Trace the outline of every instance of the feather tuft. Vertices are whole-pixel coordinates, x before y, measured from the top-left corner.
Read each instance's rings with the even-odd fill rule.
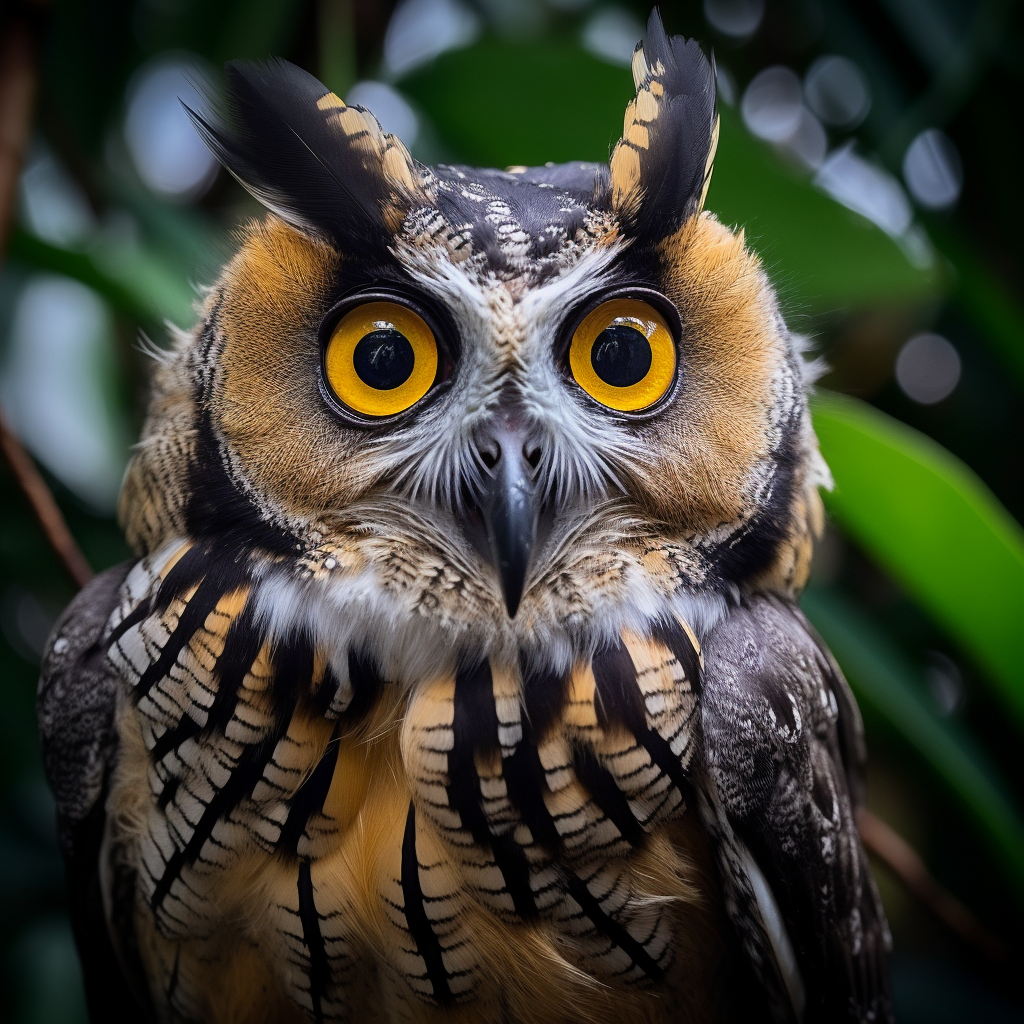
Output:
[[[610,197],[613,210],[620,216],[629,235],[650,241],[660,240],[702,209],[709,185],[718,136],[715,69],[695,40],[667,36],[657,8],[651,14],[644,40],[637,47],[631,64],[637,93],[626,109],[623,132],[610,157]]]
[[[224,101],[208,100],[209,111],[201,113],[185,108],[201,137],[220,162],[259,202],[294,227],[341,244],[341,250],[386,255],[387,238],[397,230],[408,211],[424,201],[418,167],[399,138],[384,133],[373,114],[359,106],[349,106],[312,76],[286,61],[276,59],[261,63],[236,61],[226,64]]]

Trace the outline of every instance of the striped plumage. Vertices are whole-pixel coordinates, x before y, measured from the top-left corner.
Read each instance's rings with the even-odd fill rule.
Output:
[[[287,64],[230,67],[228,107],[195,121],[224,163],[272,212],[253,226],[203,304],[201,323],[159,365],[148,423],[126,480],[121,513],[139,561],[104,573],[74,601],[55,631],[40,687],[40,718],[68,866],[74,918],[93,1018],[185,1021],[664,1021],[889,1019],[885,923],[852,822],[864,760],[857,710],[834,663],[795,607],[822,514],[816,488],[827,479],[806,411],[807,370],[758,262],[739,238],[702,210],[717,136],[713,72],[695,43],[667,38],[656,15],[633,62],[637,91],[610,162],[491,171],[420,167],[374,120]],[[332,347],[351,313],[373,301],[437,345],[437,373],[407,410],[389,407],[422,357],[411,341],[408,377],[342,397],[345,366],[381,373],[352,352],[337,378]],[[590,362],[613,383],[589,392],[572,347],[600,304],[650,312],[611,320],[600,344],[637,345],[625,331],[650,330],[638,387],[670,359],[658,400],[631,406],[634,366],[591,340]],[[395,345],[395,324],[378,318],[360,342]],[[390,411],[370,418],[360,400]]]

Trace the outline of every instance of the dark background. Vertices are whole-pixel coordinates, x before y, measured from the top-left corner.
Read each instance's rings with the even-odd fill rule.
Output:
[[[1019,240],[1024,226],[1019,149],[1024,53],[1020,7],[1006,0],[765,0],[663,3],[666,27],[699,38],[717,57],[723,129],[708,209],[745,229],[777,285],[790,325],[809,336],[830,367],[821,384],[857,401],[817,408],[822,444],[838,482],[805,607],[850,676],[865,715],[871,759],[869,806],[918,850],[934,876],[988,934],[980,943],[947,926],[882,864],[875,867],[893,930],[897,1015],[902,1022],[1024,1021],[1024,1001],[1015,975],[1024,891],[1021,747],[1024,730],[1024,677],[1016,647],[1024,635],[1024,474],[1022,468],[1024,341]],[[195,287],[211,281],[232,247],[231,228],[259,210],[228,176],[208,166],[176,104],[198,81],[217,83],[224,59],[277,54],[305,67],[341,95],[368,106],[424,160],[504,164],[606,158],[632,90],[626,65],[649,8],[626,0],[410,0],[400,5],[342,0],[130,0],[90,3],[9,4],[0,27],[28,18],[39,35],[39,89],[16,218],[0,280],[0,405],[38,461],[91,564],[99,570],[128,556],[113,516],[119,477],[143,415],[149,346],[166,344],[170,323],[190,327]],[[73,591],[4,464],[0,468],[0,1018],[21,1024],[84,1020],[80,978],[66,918],[51,799],[42,774],[32,707],[39,659],[49,628]]]

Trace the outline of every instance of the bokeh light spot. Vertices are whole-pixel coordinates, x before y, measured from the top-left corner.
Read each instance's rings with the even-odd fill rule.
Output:
[[[852,141],[830,152],[815,178],[815,183],[834,199],[875,223],[894,238],[902,238],[912,226],[913,211],[909,199],[897,179],[882,168],[855,153]]]
[[[97,510],[107,514],[114,509],[127,455],[127,428],[110,399],[108,379],[113,330],[110,314],[95,292],[68,278],[39,276],[32,279],[19,296],[11,329],[10,347],[0,380],[0,400],[17,434],[53,474]]]
[[[704,0],[703,7],[705,17],[710,25],[719,32],[735,39],[746,39],[753,35],[759,27],[763,19],[765,7],[764,0]]]
[[[804,82],[804,95],[809,108],[825,123],[838,128],[851,129],[861,123],[870,109],[871,99],[867,80],[857,65],[847,58],[835,54],[818,58],[807,71]]]
[[[748,84],[741,102],[741,111],[744,121],[751,132],[759,137],[772,142],[783,142],[798,129],[804,109],[799,78],[793,70],[780,64],[760,71]]]
[[[911,338],[902,346],[896,361],[896,378],[900,387],[909,398],[918,403],[928,405],[937,403],[948,397],[955,390],[961,375],[961,360],[954,346],[942,336],[932,333],[922,333]]]
[[[384,42],[384,60],[388,71],[396,77],[400,77],[445,52],[472,43],[480,33],[480,18],[471,8],[457,0],[405,0],[395,10],[389,22]]]
[[[952,140],[938,129],[927,129],[916,136],[908,148],[903,161],[904,178],[913,197],[922,206],[929,209],[946,209],[956,204],[962,188],[962,166],[959,154]]]
[[[630,66],[636,42],[644,35],[644,26],[628,11],[613,7],[597,11],[585,24],[581,38],[584,48],[597,57],[610,63],[626,67]]]
[[[128,107],[124,127],[125,139],[133,162],[142,180],[156,193],[187,202],[201,197],[213,182],[217,172],[217,162],[196,132],[182,106],[183,102],[193,109],[201,109],[204,103],[191,81],[206,77],[196,58],[181,54],[165,54],[143,66],[133,79],[128,91]]]

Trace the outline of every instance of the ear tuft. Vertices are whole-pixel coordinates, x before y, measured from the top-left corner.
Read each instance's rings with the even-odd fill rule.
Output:
[[[395,232],[407,212],[424,201],[418,168],[399,138],[384,133],[373,114],[357,106],[349,106],[308,73],[285,61],[277,59],[264,63],[234,61],[226,65],[225,101],[208,103],[212,113],[200,114],[185,107],[197,130],[216,157],[258,201],[287,222],[300,229],[341,243],[342,250],[372,252],[386,246],[386,236]]]
[[[650,16],[645,38],[635,49],[631,66],[637,95],[626,107],[623,135],[612,151],[610,162],[611,204],[629,235],[654,240],[664,237],[702,209],[710,181],[718,135],[715,71],[695,40],[667,36],[657,9]]]

